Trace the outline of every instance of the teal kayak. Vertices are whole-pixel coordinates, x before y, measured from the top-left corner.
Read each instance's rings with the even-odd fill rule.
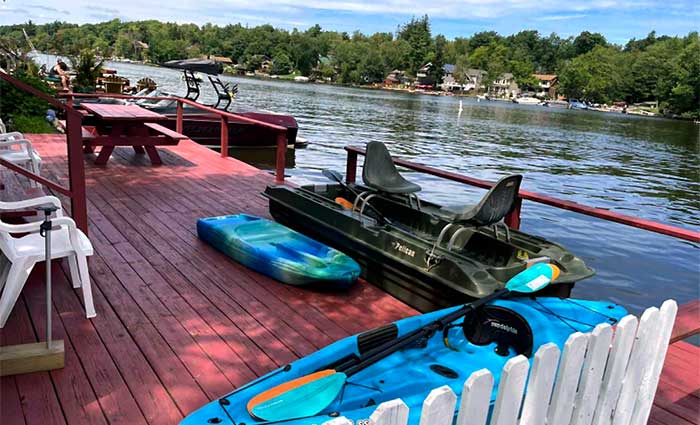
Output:
[[[352,259],[346,255],[282,225],[259,217],[243,214],[226,216],[205,218],[197,220],[197,230],[199,238],[230,257],[252,269],[288,284],[295,285],[306,285],[315,284],[325,288],[344,289],[352,285],[360,275],[360,266]]]
[[[418,343],[391,354],[348,378],[341,390],[329,406],[313,417],[291,418],[277,422],[262,422],[251,416],[247,408],[249,401],[264,391],[293,380],[328,369],[340,370],[355,365],[362,356],[372,350],[413,331],[459,308],[454,307],[401,320],[389,325],[340,340],[308,356],[272,372],[193,412],[182,421],[182,425],[221,423],[231,425],[262,423],[279,423],[299,425],[321,424],[337,416],[344,416],[354,422],[366,420],[380,403],[400,397],[410,408],[409,425],[419,425],[420,406],[432,389],[447,385],[459,396],[465,381],[474,371],[487,368],[495,377],[493,403],[502,368],[509,359],[521,353],[530,359],[541,345],[551,342],[562,348],[568,337],[575,332],[590,332],[599,323],[614,324],[628,313],[622,306],[605,302],[554,298],[517,298],[494,301],[453,322],[443,334],[439,332]]]

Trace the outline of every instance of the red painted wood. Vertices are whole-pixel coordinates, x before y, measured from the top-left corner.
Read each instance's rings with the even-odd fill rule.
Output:
[[[179,132],[174,131],[159,124],[155,123],[150,123],[146,122],[148,123],[144,123],[144,126],[154,131],[174,140],[183,140],[189,138]]]
[[[183,131],[183,106],[182,102],[178,101],[177,100],[176,113],[176,132],[178,133],[182,133]]]
[[[700,333],[700,300],[697,299],[686,304],[679,306],[671,338],[671,343],[682,340],[696,334]]]
[[[102,104],[96,103],[82,103],[81,107],[102,120],[107,121],[164,121],[168,119],[166,116],[138,106],[134,105]]]
[[[228,156],[229,142],[228,120],[226,116],[221,116],[220,121],[220,155],[224,158]]]
[[[193,226],[198,217],[245,212],[267,217],[267,201],[259,194],[274,178],[246,164],[219,155],[187,139],[178,145],[159,150],[165,167],[144,167],[149,161],[129,148],[118,147],[114,150],[108,172],[89,163],[85,168],[91,236],[96,252],[89,262],[98,317],[86,321],[80,302],[80,292],[69,287],[65,263],[56,279],[54,304],[65,333],[78,362],[70,361],[70,376],[88,380],[95,398],[109,397],[108,387],[117,394],[127,394],[125,404],[96,403],[107,421],[119,423],[121,413],[129,402],[148,423],[177,423],[181,417],[222,393],[337,339],[417,313],[371,285],[361,282],[345,294],[320,293],[283,285],[239,265],[200,241]],[[689,412],[683,397],[694,396],[691,384],[673,373],[694,377],[681,367],[688,346],[673,344],[667,363],[678,367],[664,369],[660,390],[664,407],[656,406],[652,413],[653,423]],[[69,404],[68,380],[52,373],[53,383],[31,397],[33,401],[53,396],[57,401],[45,414],[63,414],[57,404],[64,405],[66,419],[79,416],[79,406],[87,409],[89,397],[78,396]],[[56,137],[37,136],[32,140],[43,155],[46,175],[55,180],[65,179],[65,152]],[[41,330],[41,285],[27,290],[32,322]],[[6,377],[1,379],[1,388],[13,386]],[[41,423],[34,416],[27,423]]]
[[[279,184],[284,183],[285,175],[284,176],[285,170],[286,160],[287,140],[286,131],[284,132],[279,132],[277,136],[276,157],[276,166],[275,181]]]
[[[658,233],[693,242],[700,242],[700,232],[642,219],[598,208],[588,206],[532,192],[521,190],[518,195],[523,199],[599,218]],[[482,188],[488,189],[492,187],[494,183],[478,179],[400,159],[393,160],[398,165],[424,173]],[[346,151],[364,155],[365,149],[353,146],[345,146]]]

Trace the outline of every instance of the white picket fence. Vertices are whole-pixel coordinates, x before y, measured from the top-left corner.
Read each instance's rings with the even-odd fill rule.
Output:
[[[631,315],[624,317],[614,328],[607,324],[599,324],[590,334],[574,333],[567,339],[562,355],[555,344],[546,344],[540,347],[532,359],[532,364],[522,355],[510,359],[503,368],[496,401],[490,416],[490,425],[642,425],[647,423],[666,354],[677,311],[676,301],[668,300],[659,308],[653,307],[646,310],[639,320]],[[485,425],[489,417],[490,403],[494,379],[487,369],[474,372],[464,384],[455,425]],[[423,403],[419,425],[453,425],[458,400],[456,394],[446,385],[432,391]],[[369,419],[370,425],[407,425],[409,409],[402,400],[396,399],[379,405]],[[324,425],[353,425],[352,421],[343,416],[324,423]]]

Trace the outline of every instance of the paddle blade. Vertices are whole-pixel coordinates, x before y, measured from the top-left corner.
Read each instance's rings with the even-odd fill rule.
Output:
[[[337,171],[328,169],[324,169],[323,171],[322,169],[322,174],[329,179],[338,182],[342,182],[343,178],[341,174]]]
[[[539,263],[521,272],[509,280],[506,284],[506,288],[512,292],[527,293],[535,292],[542,289],[555,280],[556,280],[560,273],[560,269],[556,265],[545,263]]]
[[[281,421],[296,418],[314,416],[331,404],[341,391],[346,380],[346,374],[332,370],[323,370],[279,385],[257,395],[248,402],[247,409],[250,415],[257,419],[265,421]]]

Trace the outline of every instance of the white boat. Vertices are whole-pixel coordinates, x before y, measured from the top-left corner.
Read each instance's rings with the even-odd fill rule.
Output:
[[[542,103],[539,99],[532,97],[520,97],[514,99],[514,102],[519,104],[532,105],[538,105]]]
[[[309,82],[309,78],[304,76],[296,76],[295,78],[294,76],[294,81],[297,82],[305,82],[303,83]]]

